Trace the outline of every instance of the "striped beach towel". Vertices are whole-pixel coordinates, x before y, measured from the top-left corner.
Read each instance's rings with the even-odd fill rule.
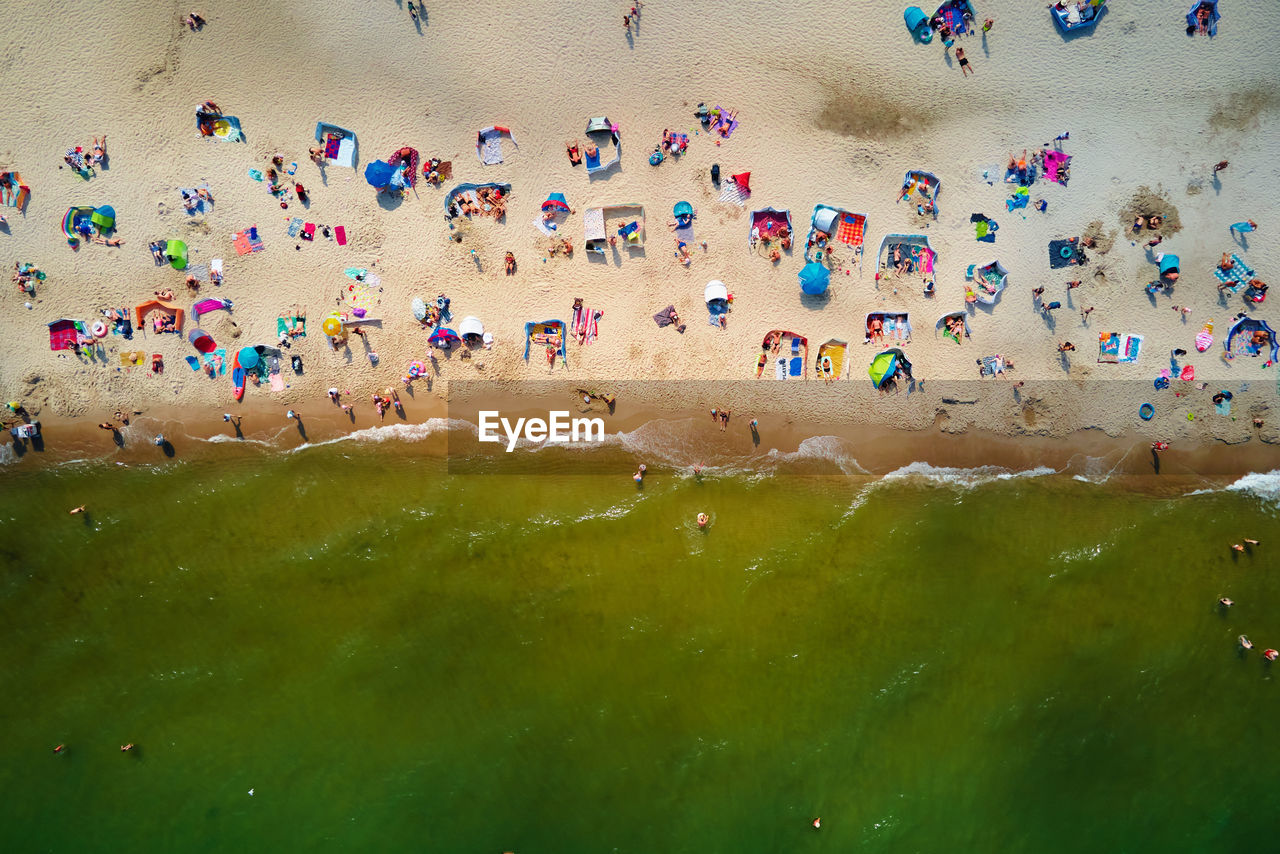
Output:
[[[738,205],[740,207],[745,207],[745,203],[750,195],[750,190],[743,187],[736,181],[731,179],[723,181],[719,201],[726,202]]]
[[[1255,277],[1255,271],[1248,267],[1236,253],[1230,256],[1235,265],[1229,270],[1224,270],[1219,267],[1215,267],[1215,276],[1221,282],[1232,287],[1233,290],[1241,284]]]

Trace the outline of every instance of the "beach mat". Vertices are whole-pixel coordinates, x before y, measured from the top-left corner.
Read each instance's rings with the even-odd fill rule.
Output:
[[[305,326],[306,321],[304,317],[290,316],[281,316],[277,318],[277,338],[289,335],[295,323],[300,320],[302,322],[303,330],[290,337],[306,337]]]
[[[744,188],[737,182],[730,179],[722,182],[721,190],[719,201],[735,204],[741,207],[745,207],[745,204],[750,195],[750,191]]]
[[[298,235],[303,223],[303,219],[299,217],[293,217],[288,221],[287,232],[288,236],[295,239]]]
[[[336,226],[333,230],[337,244],[344,247],[347,243],[347,236],[345,226]]]
[[[1049,245],[1049,264],[1052,269],[1056,269],[1086,262],[1087,258],[1084,254],[1078,241],[1062,240],[1050,240]]]

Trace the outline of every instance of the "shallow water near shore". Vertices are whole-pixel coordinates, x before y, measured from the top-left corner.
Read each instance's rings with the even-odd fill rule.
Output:
[[[1272,846],[1280,749],[1269,724],[1280,687],[1257,651],[1280,644],[1280,588],[1267,555],[1280,545],[1280,475],[1254,475],[1200,494],[1167,497],[1040,472],[1016,476],[922,468],[879,479],[812,464],[802,474],[653,472],[639,491],[629,477],[460,475],[394,441],[242,456],[232,466],[210,458],[151,467],[88,463],[8,474],[0,505],[3,729],[0,816],[12,851],[408,850],[553,852],[650,851],[1262,851]],[[1237,556],[1226,547],[1246,536],[1262,540],[1258,551]],[[1235,637],[1246,632],[1257,647],[1240,656]],[[713,518],[705,534],[692,521],[702,510]],[[1225,594],[1238,604],[1224,615],[1214,605]],[[65,510],[86,502],[88,519]]]

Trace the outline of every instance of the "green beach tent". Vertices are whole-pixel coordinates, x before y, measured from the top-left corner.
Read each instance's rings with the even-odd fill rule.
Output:
[[[115,223],[115,210],[110,206],[102,206],[95,209],[91,215],[90,220],[101,232],[109,230],[113,228]]]
[[[187,265],[187,248],[184,242],[177,240],[169,240],[166,246],[165,253],[174,269],[183,270]]]

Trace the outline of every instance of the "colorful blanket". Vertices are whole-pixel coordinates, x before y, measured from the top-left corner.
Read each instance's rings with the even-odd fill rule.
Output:
[[[1246,265],[1238,255],[1233,253],[1230,257],[1234,262],[1234,266],[1229,270],[1224,270],[1219,267],[1215,267],[1215,276],[1221,282],[1234,290],[1240,285],[1255,277],[1255,271]]]
[[[1098,359],[1098,363],[1123,363],[1136,361],[1139,355],[1143,337],[1139,335],[1102,332],[1099,335],[1100,350]]]
[[[1049,180],[1066,186],[1069,178],[1069,165],[1071,157],[1060,151],[1047,151],[1044,156],[1045,177]]]
[[[256,225],[234,234],[233,245],[239,255],[249,254],[251,252],[258,252],[264,250],[264,245],[258,233]]]

